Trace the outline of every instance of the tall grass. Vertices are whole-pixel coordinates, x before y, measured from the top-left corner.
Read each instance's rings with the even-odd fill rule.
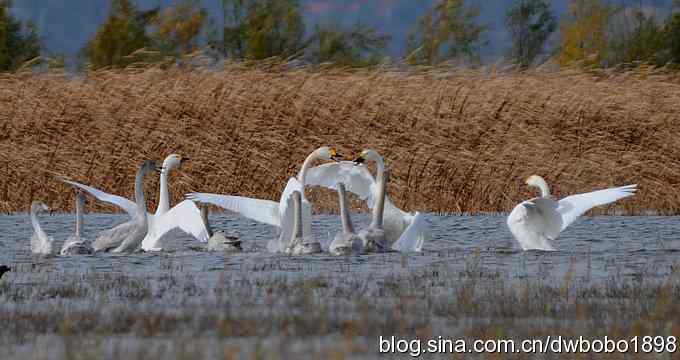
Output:
[[[55,208],[70,209],[70,192],[53,177],[62,174],[118,194],[131,195],[134,170],[143,158],[160,159],[175,151],[193,159],[173,177],[170,187],[176,201],[188,191],[204,191],[276,199],[287,178],[294,175],[307,154],[320,145],[332,144],[349,157],[369,146],[384,154],[394,177],[389,189],[395,201],[404,208],[443,212],[494,212],[510,210],[518,201],[531,195],[522,184],[526,176],[539,173],[554,185],[554,194],[559,195],[636,182],[643,188],[638,195],[617,205],[617,211],[633,215],[650,209],[666,215],[680,213],[680,149],[678,112],[680,101],[680,77],[644,69],[615,73],[551,72],[495,73],[430,69],[407,72],[393,70],[363,71],[303,69],[276,71],[230,66],[221,71],[176,68],[94,72],[75,78],[57,74],[18,73],[0,76],[0,211],[19,211],[27,209],[32,199],[44,199]],[[331,193],[314,195],[323,210],[337,208]],[[156,189],[156,179],[147,181],[148,189]]]

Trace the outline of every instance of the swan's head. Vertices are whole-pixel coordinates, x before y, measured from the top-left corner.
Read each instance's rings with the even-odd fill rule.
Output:
[[[324,146],[319,148],[315,151],[316,156],[321,159],[328,160],[339,161],[342,157],[342,156],[338,154],[337,150],[333,147]]]
[[[185,162],[189,160],[189,158],[182,157],[181,155],[175,154],[171,154],[164,160],[162,169],[168,172],[173,169],[179,167]]]
[[[541,196],[544,197],[549,197],[550,193],[549,188],[547,183],[541,176],[535,175],[531,175],[525,180],[525,184],[530,187],[534,187],[540,189],[541,191]]]
[[[375,150],[369,149],[365,149],[367,150],[363,150],[360,154],[354,161],[355,164],[361,164],[365,163],[369,161],[378,161],[382,158],[381,157]]]
[[[39,201],[34,201],[31,206],[31,212],[34,213],[40,213],[49,212],[50,210],[48,206],[44,203]]]

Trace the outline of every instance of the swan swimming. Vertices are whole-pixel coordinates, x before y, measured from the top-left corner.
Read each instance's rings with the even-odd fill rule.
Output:
[[[569,196],[558,201],[552,199],[547,182],[541,176],[533,175],[525,180],[526,185],[540,189],[540,196],[520,203],[512,210],[507,219],[507,224],[512,234],[519,243],[523,250],[535,250],[556,251],[552,243],[559,235],[565,229],[579,217],[594,207],[608,204],[635,194],[637,188],[637,184],[601,190]]]
[[[320,186],[332,189],[336,188],[338,182],[344,183],[348,190],[367,202],[368,207],[374,211],[381,191],[380,187],[381,177],[385,169],[384,160],[376,150],[368,149],[363,151],[353,162],[347,161],[325,164],[309,169],[305,185]],[[392,250],[403,252],[420,252],[426,240],[430,238],[429,226],[420,212],[408,213],[401,210],[394,205],[385,193],[383,227],[387,241]],[[377,166],[377,181],[373,176],[364,163],[374,161]]]
[[[267,247],[270,252],[285,252],[293,236],[293,225],[294,219],[292,205],[294,201],[291,196],[295,190],[301,193],[302,219],[301,223],[305,234],[311,234],[311,206],[304,196],[304,187],[309,169],[315,160],[338,161],[339,156],[334,148],[324,146],[313,151],[305,160],[297,176],[289,179],[283,191],[279,202],[261,199],[256,199],[238,196],[203,193],[195,193],[187,194],[188,199],[199,202],[212,204],[227,210],[238,213],[243,216],[258,222],[274,226],[278,228],[280,232],[279,238],[268,242]]]
[[[292,194],[293,221],[292,236],[285,249],[284,248],[284,253],[292,255],[300,255],[320,253],[322,251],[320,243],[318,241],[314,240],[311,233],[305,233],[303,224],[302,197],[300,190],[295,190]]]
[[[358,237],[362,240],[363,247],[366,252],[381,252],[388,251],[389,249],[385,231],[383,228],[383,217],[385,204],[386,190],[387,184],[389,181],[389,170],[384,170],[380,175],[378,184],[379,188],[376,204],[373,209],[372,218],[371,222],[368,227],[359,232]]]
[[[362,240],[355,232],[351,219],[347,202],[346,190],[344,184],[338,182],[337,187],[339,199],[340,213],[342,227],[342,231],[337,234],[331,243],[329,249],[329,253],[336,256],[343,255],[349,255],[354,253],[359,254],[363,252],[363,244]]]
[[[204,204],[200,208],[203,221],[210,237],[208,241],[208,245],[207,247],[208,251],[238,252],[242,251],[241,241],[237,233],[225,233],[224,231],[218,230],[214,232],[213,231],[209,223],[208,212],[208,206]]]
[[[85,255],[94,253],[94,250],[89,242],[82,238],[83,221],[85,198],[84,194],[80,189],[76,188],[75,213],[75,233],[65,241],[60,251],[60,255]]]
[[[146,206],[143,188],[143,179],[145,175],[152,171],[160,171],[154,160],[147,160],[141,165],[136,174],[135,181],[135,204],[136,208],[129,221],[118,225],[111,229],[101,232],[92,245],[95,251],[107,251],[113,249],[113,252],[132,252],[137,250],[147,233],[149,216],[146,211]],[[107,195],[111,197],[123,199],[123,198],[113,195]],[[67,180],[61,180],[70,183]]]
[[[30,214],[32,226],[34,231],[30,241],[31,253],[39,255],[51,255],[53,252],[53,245],[54,239],[46,234],[39,223],[38,214],[50,211],[49,207],[41,201],[34,201],[31,206],[31,214]]]
[[[170,208],[169,203],[168,178],[171,171],[189,160],[176,154],[171,154],[164,161],[160,173],[160,190],[158,207],[155,213],[148,216],[148,230],[141,247],[144,251],[158,251],[162,250],[161,238],[171,230],[178,228],[202,242],[207,242],[209,237],[201,216],[200,211],[192,201],[185,200]],[[113,204],[123,209],[134,219],[138,208],[135,202],[125,198],[107,193],[89,186],[65,179],[61,180],[67,183],[80,188],[101,201]],[[102,250],[101,246],[95,245],[95,249]],[[117,229],[113,227],[112,232]]]

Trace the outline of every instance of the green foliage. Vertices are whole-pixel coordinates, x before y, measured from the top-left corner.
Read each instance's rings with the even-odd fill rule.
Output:
[[[378,63],[383,52],[386,47],[390,37],[379,33],[375,29],[369,26],[357,23],[350,30],[344,30],[339,26],[325,26],[317,25],[314,33],[310,41],[312,49],[310,58],[312,62],[318,63],[329,62],[340,65],[353,66],[361,66],[372,65]]]
[[[104,67],[124,67],[135,61],[129,56],[141,48],[149,48],[152,44],[152,40],[147,34],[147,28],[157,16],[158,10],[142,11],[138,10],[133,0],[112,0],[111,10],[107,19],[100,27],[95,35],[86,45],[82,52],[86,60],[96,69]]]
[[[157,31],[153,34],[154,45],[158,49],[165,55],[178,56],[193,52],[199,48],[198,39],[207,18],[207,13],[201,6],[201,0],[181,0],[174,5],[160,12],[154,22]]]
[[[559,59],[562,65],[578,64],[586,67],[593,66],[603,66],[608,55],[608,34],[610,21],[615,12],[615,8],[601,0],[572,0],[569,11],[571,20],[563,24],[561,29],[562,35],[562,44]]]
[[[464,0],[437,0],[433,6],[426,14],[419,18],[417,25],[408,36],[407,43],[407,61],[412,64],[433,65],[448,59],[464,57],[479,62],[479,50],[480,38],[485,28],[479,25],[475,21],[480,11],[476,8],[467,6]]]
[[[512,46],[508,56],[523,68],[530,66],[543,51],[546,42],[549,37],[557,28],[557,20],[550,10],[550,0],[516,0],[512,7],[506,13],[505,23],[512,40]]]
[[[224,35],[223,40],[225,53],[232,58],[241,59],[262,59],[277,56],[286,57],[298,54],[304,47],[304,36],[305,26],[300,11],[300,5],[298,0],[223,0],[225,23]]]
[[[671,62],[675,64],[680,64],[680,13],[673,13],[667,20],[663,29],[663,41],[665,50],[666,50],[664,59],[668,62]]]
[[[17,69],[23,63],[40,55],[41,45],[37,30],[32,23],[23,24],[12,16],[10,12],[11,5],[11,1],[7,0],[0,0],[0,71],[9,71]]]

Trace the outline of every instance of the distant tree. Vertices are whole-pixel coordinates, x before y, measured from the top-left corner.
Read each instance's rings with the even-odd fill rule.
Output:
[[[135,61],[128,56],[137,50],[152,47],[152,41],[147,32],[147,28],[158,14],[158,10],[140,11],[133,0],[112,0],[110,13],[107,19],[99,28],[95,35],[85,46],[82,51],[82,55],[95,69],[103,67],[123,67]]]
[[[563,24],[561,28],[562,38],[562,44],[559,58],[560,64],[565,65],[576,63],[586,66],[605,66],[608,53],[608,34],[610,21],[615,12],[615,8],[601,0],[571,0],[569,11],[571,19]]]
[[[374,64],[378,62],[385,49],[390,38],[389,36],[381,34],[374,28],[363,24],[357,23],[351,28],[346,30],[337,25],[332,26],[326,25],[317,25],[315,31],[310,40],[310,57],[312,61],[318,63],[329,62],[340,65],[357,66],[361,66]]]
[[[304,47],[304,37],[305,27],[303,19],[300,13],[300,5],[298,0],[223,0],[225,18],[224,41],[224,50],[228,56],[239,59],[261,59],[278,56],[286,57],[299,54]]]
[[[680,12],[675,12],[668,17],[663,27],[663,44],[665,52],[663,59],[667,62],[670,62],[680,66]],[[676,0],[676,6],[680,7],[680,1]]]
[[[550,9],[550,0],[517,0],[506,13],[505,23],[512,40],[512,46],[509,52],[509,57],[523,68],[530,66],[543,51],[547,40],[550,36],[557,28],[557,20]]]
[[[154,21],[156,30],[152,37],[155,43],[155,47],[166,55],[178,56],[192,52],[199,48],[198,38],[203,28],[207,18],[207,13],[201,6],[201,0],[180,0],[170,7],[160,12]]]
[[[467,6],[464,0],[436,0],[433,6],[429,11],[419,18],[417,24],[407,37],[407,61],[412,64],[434,65],[447,59],[465,57],[474,61],[479,61],[479,54],[480,38],[485,28],[475,22],[480,11],[476,8]]]
[[[662,27],[657,20],[654,13],[646,14],[642,8],[627,7],[620,10],[616,17],[624,18],[618,21],[618,30],[611,33],[609,63],[613,64],[620,63],[643,62],[657,64],[664,62],[663,58],[664,36]]]
[[[41,48],[41,44],[36,27],[31,23],[23,24],[11,15],[10,11],[12,4],[10,0],[0,0],[0,71],[9,71],[17,69],[20,65],[27,61],[40,55]]]

